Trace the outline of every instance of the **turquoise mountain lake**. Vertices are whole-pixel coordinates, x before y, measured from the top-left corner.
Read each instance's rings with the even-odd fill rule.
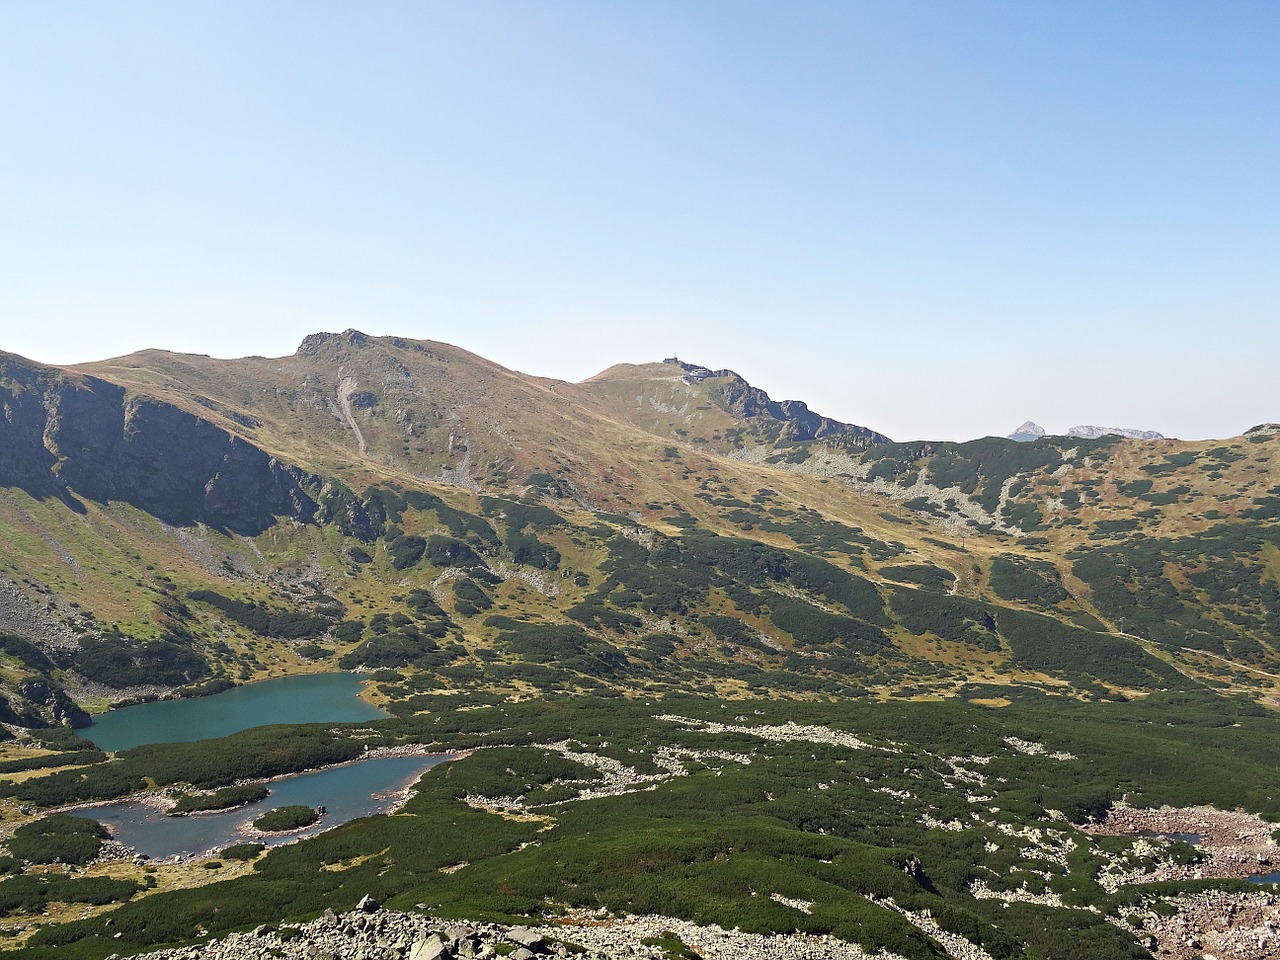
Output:
[[[310,773],[280,778],[267,783],[271,793],[265,800],[229,811],[169,818],[151,804],[139,801],[125,801],[76,811],[77,815],[94,819],[107,826],[114,838],[155,859],[196,855],[245,841],[260,842],[269,846],[311,836],[358,817],[388,812],[394,807],[402,791],[413,784],[430,768],[451,758],[447,756],[412,756],[404,757],[377,757]],[[252,821],[274,808],[295,804],[326,808],[325,816],[316,824],[302,831],[276,836],[259,834],[251,828]]]
[[[316,834],[353,819],[390,811],[403,791],[429,769],[449,756],[373,757],[341,766],[267,781],[271,794],[263,801],[229,811],[170,818],[146,801],[124,801],[77,811],[107,825],[116,839],[153,858],[200,854],[246,840],[273,845]],[[105,750],[117,751],[144,744],[193,741],[221,737],[256,726],[324,722],[361,722],[382,719],[389,715],[359,699],[363,676],[340,673],[297,676],[254,683],[205,698],[147,703],[114,710],[100,716],[81,734]],[[294,804],[327,808],[320,822],[303,831],[276,836],[256,834],[250,823],[273,808]]]
[[[91,727],[77,732],[106,751],[118,751],[145,744],[194,741],[222,737],[256,726],[324,722],[361,722],[386,718],[388,714],[358,698],[364,678],[355,674],[338,673],[307,675],[268,680],[242,686],[208,697],[147,703],[113,710],[95,718]]]

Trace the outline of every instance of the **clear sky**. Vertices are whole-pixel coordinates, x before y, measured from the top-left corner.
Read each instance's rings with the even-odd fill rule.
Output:
[[[961,439],[1008,432],[1028,418],[1059,432],[1079,423],[1139,427],[1188,438],[1232,435],[1280,414],[1280,3],[1254,2],[727,0],[436,2],[0,0],[0,348],[54,364],[99,359],[153,346],[225,357],[290,354],[307,332],[347,329],[448,341],[525,372],[578,381],[614,363],[679,357],[737,371],[772,394],[900,438]]]

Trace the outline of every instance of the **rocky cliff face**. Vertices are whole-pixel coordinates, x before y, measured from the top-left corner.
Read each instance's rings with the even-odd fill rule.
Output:
[[[663,362],[678,366],[685,371],[686,380],[716,382],[707,384],[712,388],[711,396],[727,412],[740,419],[776,421],[778,439],[792,441],[821,440],[833,446],[863,448],[890,442],[889,438],[865,427],[836,421],[813,412],[801,401],[775,401],[763,390],[753,386],[732,370],[714,370],[673,359]]]
[[[172,405],[138,395],[92,376],[77,377],[6,354],[0,354],[0,485],[17,486],[40,498],[55,496],[74,506],[78,496],[101,502],[124,501],[175,525],[200,522],[239,533],[258,534],[281,516],[309,519],[317,507],[301,485],[306,475],[286,467],[249,442]]]

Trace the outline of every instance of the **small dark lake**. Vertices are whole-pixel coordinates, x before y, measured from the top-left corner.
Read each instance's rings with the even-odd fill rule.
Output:
[[[247,684],[209,697],[151,702],[117,709],[95,717],[93,725],[77,732],[107,751],[118,751],[145,744],[192,741],[222,737],[256,726],[324,722],[359,722],[387,718],[387,713],[359,699],[364,677],[354,674],[336,673],[296,676]]]
[[[1149,838],[1160,838],[1175,841],[1181,841],[1197,846],[1201,844],[1203,840],[1203,836],[1199,834],[1183,832],[1161,832],[1146,830],[1142,830],[1137,832],[1137,836]]]
[[[182,855],[195,855],[244,841],[261,842],[269,846],[320,833],[352,819],[390,811],[403,790],[417,781],[428,769],[450,758],[446,756],[414,756],[410,757],[380,757],[300,775],[279,778],[268,783],[271,793],[265,800],[232,810],[181,817],[168,817],[146,802],[126,801],[76,811],[78,815],[97,819],[109,828],[114,838],[156,859]],[[300,832],[277,836],[261,835],[251,829],[251,822],[273,808],[295,804],[326,807],[326,814],[318,823]]]

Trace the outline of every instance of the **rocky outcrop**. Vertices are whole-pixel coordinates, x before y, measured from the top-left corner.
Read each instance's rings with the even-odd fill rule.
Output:
[[[356,349],[361,349],[369,345],[371,339],[365,334],[352,328],[340,333],[324,332],[308,335],[304,338],[296,352],[300,355],[318,357],[325,356],[327,352],[331,352],[342,349],[345,344]]]
[[[857,945],[830,936],[799,934],[756,935],[695,924],[669,917],[585,918],[583,922],[534,927],[438,920],[425,915],[384,910],[367,896],[354,911],[339,915],[331,911],[304,925],[284,925],[278,930],[266,925],[196,946],[147,953],[149,960],[253,960],[271,958],[306,960],[364,957],[368,960],[446,960],[503,957],[521,960],[540,958],[576,958],[580,960],[611,960],[624,956],[636,960],[662,960],[669,955],[654,938],[674,936],[708,960],[736,960],[748,957],[758,960],[869,960],[873,956]],[[900,960],[894,953],[874,953],[879,960]]]
[[[171,404],[127,392],[119,386],[94,377],[72,375],[0,353],[0,485],[18,486],[37,498],[59,497],[75,508],[79,499],[127,502],[171,524],[183,525],[197,522],[243,534],[257,534],[283,516],[309,520],[317,507],[301,485],[306,475],[287,468],[254,444]]]
[[[864,448],[890,442],[889,438],[868,428],[833,420],[815,413],[802,401],[774,401],[765,391],[753,386],[731,369],[712,370],[672,358],[663,361],[683,369],[687,381],[720,381],[712,385],[711,396],[721,407],[739,419],[759,421],[774,421],[776,436],[769,439],[795,441],[820,440],[838,447]]]

